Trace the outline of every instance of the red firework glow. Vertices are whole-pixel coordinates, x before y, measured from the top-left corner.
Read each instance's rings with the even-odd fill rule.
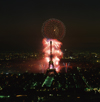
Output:
[[[44,47],[43,52],[44,52],[44,56],[45,64],[48,64],[49,66],[50,56],[50,41],[52,41],[52,60],[54,64],[54,67],[58,73],[60,71],[60,67],[59,62],[60,60],[63,56],[63,54],[60,48],[61,48],[62,43],[56,39],[53,39],[47,40],[45,37],[42,42]],[[52,68],[52,66],[49,67]]]

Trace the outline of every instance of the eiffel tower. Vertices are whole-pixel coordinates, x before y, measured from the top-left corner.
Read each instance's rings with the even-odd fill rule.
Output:
[[[50,56],[49,67],[46,72],[46,75],[50,75],[50,73],[53,73],[54,75],[57,74],[56,69],[55,71],[54,65],[52,59],[53,55],[52,54],[52,41],[50,41]]]

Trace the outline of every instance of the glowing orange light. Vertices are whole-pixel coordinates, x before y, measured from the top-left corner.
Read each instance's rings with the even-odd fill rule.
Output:
[[[28,95],[16,95],[16,97],[19,97],[26,96]]]

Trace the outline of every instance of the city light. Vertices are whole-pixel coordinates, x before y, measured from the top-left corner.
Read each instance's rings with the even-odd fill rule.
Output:
[[[21,97],[26,96],[28,95],[16,95],[16,97]]]
[[[9,96],[1,95],[0,94],[0,98],[9,98],[11,96],[7,95]]]

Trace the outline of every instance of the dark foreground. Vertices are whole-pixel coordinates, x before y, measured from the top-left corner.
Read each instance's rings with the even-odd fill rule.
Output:
[[[99,102],[100,100],[100,82],[99,78],[100,76],[99,71],[97,75],[94,71],[91,72],[87,70],[88,71],[83,71],[79,68],[77,68],[75,73],[58,73],[57,75],[49,76],[48,76],[44,74],[22,73],[24,74],[0,74],[0,102],[57,102],[55,101],[60,102]]]

